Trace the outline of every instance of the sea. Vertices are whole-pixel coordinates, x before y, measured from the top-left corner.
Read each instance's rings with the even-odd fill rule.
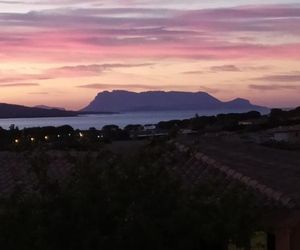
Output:
[[[156,124],[161,121],[165,121],[181,119],[188,119],[194,117],[197,113],[199,116],[210,115],[215,115],[221,113],[239,113],[244,111],[223,110],[219,110],[201,111],[192,110],[190,111],[166,111],[144,112],[133,112],[114,114],[104,114],[82,115],[74,117],[62,117],[40,118],[28,118],[6,119],[0,119],[0,127],[7,129],[13,124],[20,129],[33,127],[58,126],[69,125],[76,129],[86,130],[92,127],[99,129],[106,125],[116,125],[122,128],[130,124],[139,124],[143,125],[150,124]]]

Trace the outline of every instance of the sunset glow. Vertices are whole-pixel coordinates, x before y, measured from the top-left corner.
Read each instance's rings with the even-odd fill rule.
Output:
[[[123,89],[136,91],[159,90],[205,91],[223,100],[228,100],[238,97],[245,98],[256,104],[274,107],[291,107],[300,105],[300,0],[291,1],[277,0],[264,1],[263,5],[258,1],[232,0],[205,1],[193,0],[182,1],[152,0],[85,0],[27,0],[13,1],[0,1],[0,80],[1,102],[20,104],[32,106],[41,104],[76,109],[86,106],[97,93],[104,90]]]

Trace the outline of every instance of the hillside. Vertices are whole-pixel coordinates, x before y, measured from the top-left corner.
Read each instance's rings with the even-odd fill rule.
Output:
[[[45,109],[49,110],[54,109],[66,111],[66,109],[61,107],[53,107],[45,105],[38,105],[33,107],[38,108]]]
[[[267,108],[251,104],[248,100],[238,98],[232,101],[227,102],[223,102],[205,92],[198,92],[194,93],[190,92],[172,92],[154,91],[138,93],[126,91],[117,90],[110,92],[106,91],[100,92],[90,104],[82,110],[85,111],[105,111],[118,112],[141,111],[160,111],[183,110],[238,110],[247,111],[251,110],[266,111]]]
[[[18,105],[14,105],[10,104],[0,103],[0,118],[27,118],[48,117],[66,117],[77,116],[77,112],[60,110],[58,109],[46,109],[33,107],[29,107]]]

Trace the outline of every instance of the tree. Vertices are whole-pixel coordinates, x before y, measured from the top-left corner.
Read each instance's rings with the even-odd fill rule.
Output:
[[[51,161],[50,154],[40,152],[36,152],[34,157],[30,156],[31,172],[35,184],[34,192],[26,193],[21,192],[22,188],[7,199],[3,199],[0,205],[0,243],[3,249],[44,250],[80,250],[99,249],[109,250],[134,249],[159,250],[206,249],[215,250],[226,249],[229,239],[242,243],[249,237],[255,227],[256,213],[252,206],[252,197],[239,187],[233,187],[224,192],[221,185],[213,180],[209,180],[198,185],[188,188],[183,183],[181,177],[170,170],[165,161],[166,145],[157,143],[131,158],[124,156],[118,156],[104,150],[96,154],[83,154],[66,157],[67,162],[73,165],[72,174],[61,180],[61,184],[51,177],[50,165]]]

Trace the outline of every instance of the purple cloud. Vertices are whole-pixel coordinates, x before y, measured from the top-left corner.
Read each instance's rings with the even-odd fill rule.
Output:
[[[194,89],[198,91],[198,90],[205,91],[211,93],[215,93],[219,92],[219,89],[213,88],[208,87],[200,85],[161,85],[135,84],[115,84],[111,83],[107,84],[99,83],[96,83],[92,84],[88,84],[80,85],[76,86],[79,88],[83,88],[101,90],[121,89],[124,90],[130,89],[149,90],[180,90],[188,88]]]
[[[0,84],[0,88],[7,87],[27,87],[38,86],[41,84],[35,83],[13,83],[9,84]]]
[[[300,85],[281,85],[269,84],[260,85],[256,84],[252,84],[248,86],[250,87],[248,88],[261,91],[269,91],[286,90],[300,90]]]
[[[214,66],[209,69],[213,72],[239,72],[241,71],[240,68],[236,67],[238,66],[232,65],[223,65],[219,66]]]
[[[288,74],[287,74],[269,75],[257,78],[254,79],[256,80],[267,81],[284,82],[299,82],[300,84],[300,72],[295,72]]]
[[[196,75],[203,74],[206,72],[204,71],[198,70],[200,71],[186,71],[181,73],[183,74],[192,75]]]
[[[72,60],[84,57],[118,57],[122,58],[133,57],[162,57],[206,59],[228,59],[245,57],[278,58],[284,57],[294,59],[299,59],[300,55],[292,52],[299,49],[300,45],[297,41],[293,43],[286,39],[286,35],[300,36],[300,5],[266,5],[248,7],[193,10],[186,10],[155,8],[112,8],[108,9],[102,8],[65,8],[43,11],[33,11],[26,13],[0,13],[0,27],[9,27],[1,33],[0,42],[5,56],[10,58],[14,56],[18,58],[26,52],[32,56],[33,60],[40,57],[55,60]],[[260,42],[267,36],[276,38],[277,43]],[[61,51],[70,51],[70,55],[79,58],[64,57]],[[236,38],[248,36],[247,41]],[[132,53],[132,49],[138,49],[139,53]],[[15,28],[14,32],[8,32]]]
[[[18,82],[22,81],[47,80],[59,78],[68,78],[84,76],[96,76],[111,70],[121,68],[129,68],[149,66],[155,65],[152,63],[126,64],[116,63],[114,64],[98,64],[82,65],[66,66],[48,69],[43,72],[39,74],[14,74],[13,76],[9,75],[0,77],[0,86],[11,86],[19,84]]]

